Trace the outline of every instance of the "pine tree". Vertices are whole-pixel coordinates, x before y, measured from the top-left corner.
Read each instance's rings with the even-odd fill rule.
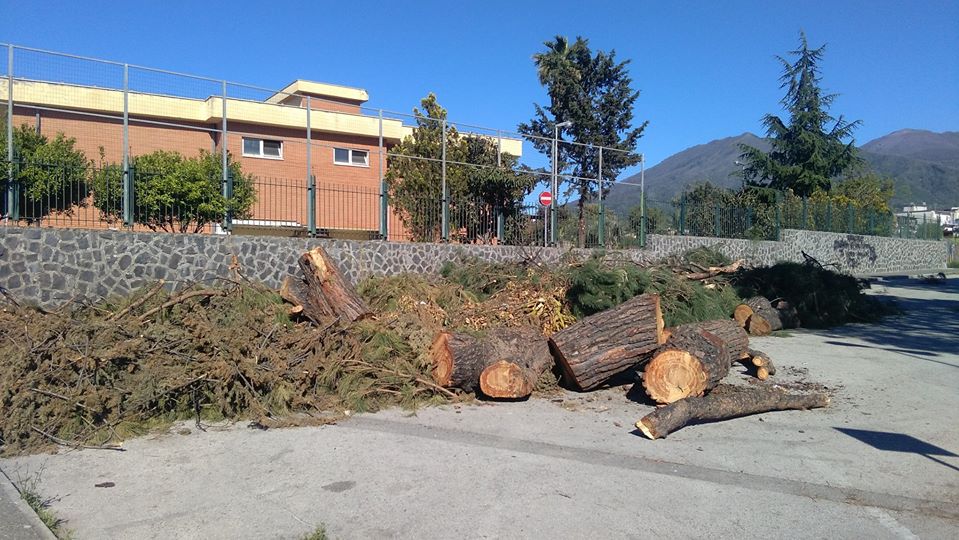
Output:
[[[807,196],[816,191],[829,191],[833,179],[860,163],[851,133],[859,126],[860,121],[848,122],[841,116],[836,120],[827,111],[838,95],[822,93],[819,63],[823,57],[825,46],[810,50],[805,34],[800,31],[800,48],[789,53],[796,57],[795,63],[777,55],[784,68],[780,86],[787,91],[780,103],[789,114],[788,126],[779,116],[768,114],[762,120],[773,148],[767,153],[747,145],[741,145],[741,158],[746,164],[744,175],[751,185],[768,187],[780,190],[790,189],[799,196]]]
[[[623,169],[640,161],[634,149],[648,122],[644,122],[638,127],[633,127],[633,107],[640,93],[631,89],[632,80],[627,71],[629,61],[617,62],[614,51],[592,53],[586,39],[578,37],[571,45],[564,36],[556,36],[555,41],[545,41],[546,51],[533,56],[541,84],[546,88],[551,103],[545,107],[535,104],[534,117],[527,123],[520,124],[518,129],[537,150],[551,158],[554,125],[571,120],[572,125],[561,130],[561,135],[568,135],[576,144],[559,144],[557,154],[558,169],[574,177],[567,184],[568,192],[578,197],[578,245],[584,246],[586,233],[585,214],[586,204],[593,200],[601,187],[604,195]],[[617,150],[603,153],[602,185],[596,180],[599,175],[599,146]]]

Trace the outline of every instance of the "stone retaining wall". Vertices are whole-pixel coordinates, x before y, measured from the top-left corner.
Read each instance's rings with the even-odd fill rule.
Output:
[[[587,257],[595,252],[588,250],[553,248],[349,241],[287,238],[139,233],[112,231],[0,227],[0,286],[20,301],[53,307],[75,297],[99,298],[126,294],[158,278],[173,282],[212,282],[218,277],[228,277],[234,256],[246,276],[276,289],[285,275],[298,272],[295,261],[302,252],[314,245],[322,245],[353,283],[374,275],[391,275],[406,272],[437,274],[444,264],[465,255],[498,262],[529,261],[550,266],[567,257]],[[646,250],[605,251],[605,256],[644,262],[683,252],[697,246],[713,246],[732,258],[745,258],[755,264],[771,264],[782,260],[801,261],[803,251],[825,263],[836,263],[842,270],[859,275],[945,268],[946,243],[792,230],[784,230],[781,242],[651,235]]]

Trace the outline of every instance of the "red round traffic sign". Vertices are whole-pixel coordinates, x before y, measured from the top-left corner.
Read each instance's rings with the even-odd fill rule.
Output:
[[[548,191],[543,191],[539,196],[539,200],[540,204],[544,206],[548,206],[552,204],[553,198],[552,194]]]

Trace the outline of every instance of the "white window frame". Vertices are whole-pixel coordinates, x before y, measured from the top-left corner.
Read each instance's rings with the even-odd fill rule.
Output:
[[[365,149],[343,148],[333,148],[333,161],[334,165],[343,166],[347,166],[369,168],[370,166],[370,151]],[[354,152],[362,152],[366,154],[365,164],[361,164],[353,163],[353,156]],[[340,162],[336,160],[336,150],[344,150],[348,152],[348,162]]]
[[[283,149],[284,145],[282,140],[271,139],[267,139],[256,137],[247,137],[243,136],[241,141],[242,155],[245,157],[249,157],[262,159],[281,160],[283,159]],[[279,156],[275,156],[265,155],[263,150],[265,141],[267,141],[279,143]],[[259,154],[248,153],[246,150],[246,141],[259,141]]]

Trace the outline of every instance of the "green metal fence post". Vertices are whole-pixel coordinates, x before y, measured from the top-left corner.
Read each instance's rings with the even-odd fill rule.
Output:
[[[504,241],[505,233],[505,216],[502,208],[496,208],[496,236],[498,244],[502,245]]]
[[[645,249],[647,241],[647,219],[648,219],[646,207],[646,197],[645,192],[641,192],[641,212],[640,235],[640,247]]]
[[[851,202],[847,204],[847,233],[852,234],[855,230],[855,207]]]
[[[601,247],[605,247],[605,203],[603,195],[603,147],[600,146],[598,154],[598,181],[599,203],[598,236],[598,242]]]
[[[808,197],[803,196],[802,201],[802,230],[808,230],[809,226],[808,225]]]
[[[316,226],[316,176],[310,173],[307,188],[307,207],[308,233],[310,237],[315,237],[317,233]]]
[[[135,195],[134,191],[136,171],[136,165],[129,165],[126,171],[123,172],[123,192],[122,205],[124,225],[128,227],[132,227],[134,218],[134,205]]]
[[[776,213],[775,220],[775,235],[774,239],[778,241],[781,239],[781,232],[782,210],[783,200],[780,193],[776,191],[775,202]]]
[[[226,207],[226,212],[224,218],[224,229],[232,232],[233,218],[234,214],[233,210],[234,178],[233,170],[228,168],[226,174],[226,182],[224,188]]]
[[[825,230],[828,232],[832,232],[832,207],[831,200],[827,201],[826,218],[826,226]]]
[[[714,209],[714,237],[720,237],[721,230],[721,220],[720,211],[721,213],[720,203],[716,202]]]
[[[6,138],[7,146],[6,151],[8,184],[6,193],[8,218],[14,221],[19,220],[19,195],[16,180],[18,172],[14,163],[13,111],[13,80],[14,50],[12,44],[7,47],[8,51],[7,74],[7,99],[6,122]]]
[[[389,202],[388,197],[388,188],[385,177],[384,170],[384,152],[385,150],[383,138],[383,110],[379,109],[378,161],[380,182],[380,228],[379,233],[382,240],[387,240],[389,232],[388,227]]]
[[[449,240],[449,199],[446,173],[447,129],[446,119],[442,119],[442,135],[441,174],[442,186],[441,231],[442,239],[444,242]]]
[[[687,204],[686,193],[684,192],[682,196],[680,205],[679,228],[679,232],[681,236],[686,234],[686,209]]]

